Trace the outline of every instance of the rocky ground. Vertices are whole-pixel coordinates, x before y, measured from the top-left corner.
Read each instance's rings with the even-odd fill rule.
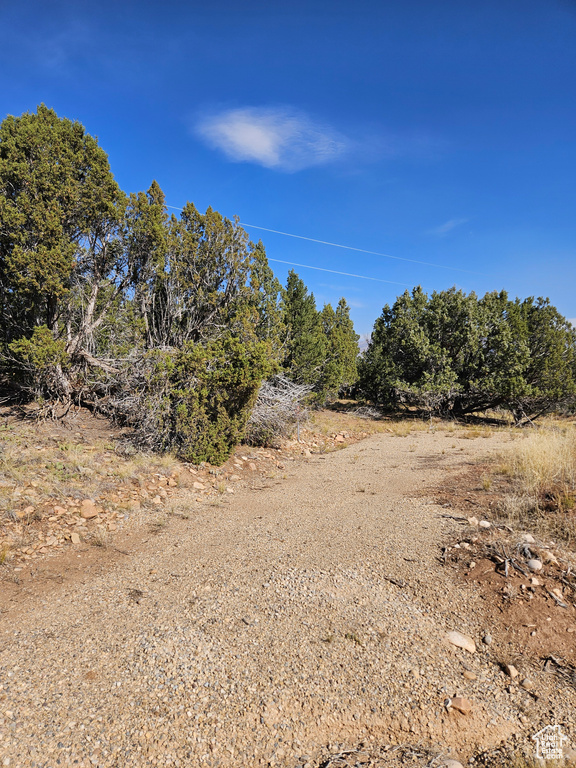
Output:
[[[19,548],[15,530],[28,521],[12,513],[2,534],[13,542],[0,581],[0,764],[8,766],[182,766],[267,766],[344,768],[348,766],[442,766],[453,760],[472,765],[509,765],[514,752],[534,755],[533,734],[554,723],[576,744],[576,690],[571,679],[570,644],[556,666],[537,649],[527,654],[516,629],[502,620],[501,604],[465,574],[475,570],[452,556],[455,544],[488,545],[494,532],[468,522],[469,514],[437,498],[438,490],[453,482],[482,455],[498,449],[507,439],[504,433],[475,441],[441,431],[422,431],[409,435],[375,434],[359,442],[342,432],[277,452],[243,448],[223,470],[170,466],[147,474],[145,468],[124,487],[105,488],[98,497],[67,496],[40,515],[25,483],[20,492],[44,540]],[[576,610],[538,594],[552,622],[560,615],[576,626]],[[466,637],[455,646],[447,637],[454,630]]]

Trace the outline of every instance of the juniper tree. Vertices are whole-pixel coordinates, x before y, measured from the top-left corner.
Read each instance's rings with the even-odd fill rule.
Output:
[[[35,113],[26,113],[20,117],[8,116],[0,126],[0,306],[4,351],[10,343],[24,341],[41,346],[47,340],[40,329],[46,328],[66,352],[53,373],[63,395],[70,389],[61,362],[77,363],[91,359],[90,342],[97,327],[102,324],[107,310],[120,293],[127,279],[124,254],[120,245],[120,232],[126,198],[114,180],[105,153],[79,123],[58,117],[54,111],[41,104]],[[104,298],[101,291],[105,281],[112,287]]]
[[[254,319],[256,336],[260,340],[269,342],[274,359],[279,359],[285,344],[286,334],[286,329],[282,304],[283,289],[281,284],[274,274],[268,263],[263,243],[259,240],[252,253],[252,259],[250,279],[250,285],[252,292],[252,305],[255,311]]]
[[[410,405],[444,415],[459,415],[496,408],[505,408],[511,411],[518,422],[558,407],[573,406],[576,393],[576,332],[546,299],[510,300],[505,292],[487,294],[479,300],[474,293],[467,295],[456,289],[434,293],[429,298],[419,287],[398,297],[392,308],[386,305],[376,322],[370,344],[362,360],[360,382],[363,392],[375,402],[387,407]]]
[[[287,336],[286,353],[283,360],[283,367],[289,377],[298,383],[316,385],[320,378],[323,366],[327,356],[328,348],[327,342],[322,330],[322,325],[313,294],[309,293],[304,283],[292,269],[288,275],[287,283],[283,298],[284,321],[286,326]]]
[[[323,332],[327,345],[327,353],[317,387],[320,396],[323,400],[336,398],[342,388],[351,386],[357,380],[357,358],[359,353],[358,340],[359,336],[355,333],[352,321],[349,314],[349,308],[345,300],[341,298],[335,311],[330,304],[326,304],[320,314]]]

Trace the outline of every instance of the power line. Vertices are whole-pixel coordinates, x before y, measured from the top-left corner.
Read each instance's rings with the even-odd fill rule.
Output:
[[[296,263],[272,258],[268,258],[267,261],[316,270],[346,276],[380,282],[408,287],[412,287],[412,285],[399,282],[391,281],[379,278],[343,272],[330,269]]]
[[[363,253],[416,264],[449,270],[464,272],[470,274],[481,275],[485,274],[450,266],[421,261],[363,249],[316,239],[308,237],[280,231],[240,222],[241,226],[251,228],[304,240],[316,243]]]
[[[240,221],[240,226],[246,227],[303,240],[362,253],[379,256],[400,261],[449,270],[453,270],[470,274],[483,275],[484,273],[476,272],[459,268],[411,259],[349,246],[330,242],[285,232],[246,223]],[[290,265],[347,276],[391,284],[410,287],[413,284],[410,284],[373,277],[348,273],[314,266],[290,262],[272,258],[268,258],[268,261]],[[166,205],[166,207],[182,211],[181,207]]]

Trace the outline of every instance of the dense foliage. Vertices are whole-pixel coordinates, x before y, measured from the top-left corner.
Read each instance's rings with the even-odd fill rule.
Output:
[[[178,216],[169,215],[162,190],[155,181],[146,192],[127,195],[116,184],[105,153],[79,123],[61,118],[42,104],[35,113],[7,117],[0,126],[0,378],[1,388],[48,403],[82,401],[132,424],[145,443],[156,448],[175,447],[182,456],[196,460],[222,461],[241,436],[262,380],[283,369],[291,380],[306,383],[319,402],[333,396],[354,376],[357,341],[344,300],[340,303],[334,319],[323,318],[300,278],[292,272],[285,290],[272,273],[262,243],[253,244],[238,223],[209,208],[203,214],[189,201]]]
[[[313,294],[309,294],[303,282],[294,271],[290,271],[283,297],[284,318],[287,334],[287,342],[282,363],[287,375],[297,383],[309,385],[319,402],[336,398],[340,390],[354,383],[357,377],[358,340],[349,313],[349,308],[345,300],[341,299],[335,312],[330,304],[325,305],[322,311],[318,312]]]
[[[535,417],[544,412],[573,404],[576,393],[576,332],[546,299],[510,300],[505,292],[488,293],[482,298],[454,289],[433,293],[429,298],[419,287],[398,297],[392,308],[386,305],[376,323],[371,341],[361,364],[360,385],[364,393],[375,402],[389,408],[408,405],[441,415],[454,416],[497,408],[509,409],[518,422]]]

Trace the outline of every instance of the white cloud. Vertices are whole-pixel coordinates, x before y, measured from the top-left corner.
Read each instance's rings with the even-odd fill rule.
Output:
[[[345,138],[329,128],[315,123],[305,115],[286,108],[241,108],[223,111],[204,116],[196,123],[195,130],[209,145],[224,152],[229,159],[235,162],[252,162],[272,169],[291,172],[332,161],[345,153],[349,144]]]
[[[467,222],[469,220],[466,218],[455,218],[447,221],[443,224],[437,227],[430,229],[429,233],[434,235],[443,236],[455,228]]]
[[[568,322],[570,322],[573,327],[576,328],[576,318],[567,318]]]

